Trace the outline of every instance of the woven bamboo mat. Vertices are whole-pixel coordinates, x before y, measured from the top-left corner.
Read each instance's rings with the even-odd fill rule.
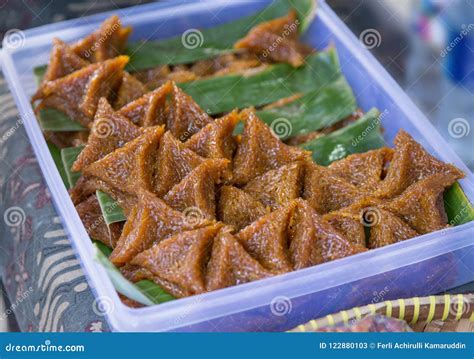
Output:
[[[329,326],[348,325],[352,325],[358,320],[370,314],[379,314],[394,318],[405,320],[414,331],[423,332],[474,332],[474,294],[446,294],[444,295],[421,297],[417,297],[387,301],[367,305],[346,310],[317,319],[310,321],[291,330],[291,332],[311,332]]]

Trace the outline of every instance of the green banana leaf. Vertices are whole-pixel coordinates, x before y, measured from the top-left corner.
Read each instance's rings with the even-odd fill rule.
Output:
[[[68,132],[83,131],[87,131],[87,129],[77,122],[73,120],[64,113],[54,109],[45,108],[40,110],[38,116],[38,120],[40,124],[43,131],[60,132]]]
[[[313,140],[302,145],[302,147],[313,152],[313,160],[319,164],[324,165],[328,165],[332,162],[347,156],[353,153],[359,153],[384,146],[385,144],[380,132],[379,113],[376,109],[371,109],[365,116],[354,123],[330,134]],[[467,223],[474,220],[474,208],[458,183],[456,183],[444,192],[444,202],[449,224],[455,226]]]
[[[111,249],[98,242],[93,243],[96,247],[95,260],[102,265],[107,272],[116,290],[120,293],[129,298],[147,306],[161,303],[175,299],[174,297],[167,293],[160,287],[153,282],[148,280],[143,280],[134,284],[124,277],[120,271],[112,264],[108,258]]]
[[[112,223],[121,222],[126,220],[123,210],[108,194],[98,190],[96,192],[97,198],[103,214],[106,224],[109,225]],[[60,168],[64,169],[64,174],[67,181],[66,182],[68,188],[72,188],[82,173],[71,171],[72,166],[75,161],[82,150],[84,146],[76,147],[66,148],[61,150],[61,159],[62,163]]]
[[[41,109],[37,115],[38,120],[43,131],[58,132],[87,131],[87,129],[77,122],[73,120],[64,113],[54,109],[45,108]],[[43,77],[46,70],[46,65],[44,66],[37,67],[33,70],[37,87],[41,82]]]
[[[331,48],[326,51],[319,52],[308,57],[305,65],[296,69],[286,64],[279,64],[273,65],[262,71],[253,75],[229,75],[183,83],[178,85],[188,94],[204,109],[211,114],[217,114],[229,111],[235,108],[243,108],[251,106],[262,106],[298,93],[309,93],[305,99],[309,101],[303,109],[290,105],[281,108],[262,112],[268,119],[278,115],[279,110],[290,119],[293,112],[297,118],[294,127],[299,131],[304,131],[305,126],[324,126],[336,122],[351,112],[355,106],[355,101],[351,90],[340,71],[336,50]],[[47,110],[53,113],[49,116],[40,116],[43,129],[50,131],[77,131],[86,129],[60,112],[53,110]],[[328,100],[328,96],[337,95],[342,107],[336,110],[334,101]],[[319,115],[324,117],[313,122]],[[303,102],[295,101],[294,106]]]
[[[66,187],[70,186],[69,185],[68,178],[62,160],[61,154],[61,150],[55,145],[51,143],[47,142],[48,148],[58,170],[62,180]]]
[[[126,220],[123,210],[116,201],[112,199],[109,195],[99,190],[96,192],[97,198],[101,208],[105,222],[108,225],[113,224],[111,223],[121,222]]]
[[[305,93],[323,88],[338,80],[342,77],[340,70],[336,51],[333,47],[325,51],[316,53],[308,57],[304,66],[294,68],[287,64],[278,64],[270,66],[264,70],[252,75],[245,75],[235,74],[209,78],[178,84],[185,91],[189,95],[206,111],[211,114],[217,114],[229,111],[235,108],[255,107],[265,105],[298,93]]]
[[[223,76],[215,79],[196,81],[191,84],[181,86],[186,90],[191,86],[190,93],[201,106],[207,109],[209,113],[218,113],[230,110],[234,107],[260,106],[291,95],[297,92],[304,92],[329,82],[340,77],[336,54],[333,50],[326,53],[317,54],[310,57],[307,65],[297,69],[285,64],[271,66],[266,70],[254,76]],[[290,8],[295,8],[298,14],[301,27],[307,26],[313,19],[315,5],[313,0],[294,1],[280,0],[255,15],[232,22],[213,29],[203,30],[209,44],[217,44],[222,48],[231,48],[234,42],[245,35],[252,26],[259,22],[265,21],[286,14]],[[181,36],[172,39],[138,45],[140,49],[135,49],[132,57],[132,67],[137,68],[141,66],[133,64],[134,58],[138,61],[153,61],[153,55],[161,59],[175,56],[178,62],[180,54],[176,55],[173,51],[183,51],[184,56],[196,56],[196,50],[205,52],[206,58],[217,55],[211,48],[195,49],[188,49],[183,46]],[[44,131],[83,131],[87,129],[63,113],[53,109],[42,109],[37,117]],[[39,85],[46,70],[46,66],[41,66],[34,69],[36,80]],[[157,45],[164,48],[163,53],[154,51]],[[190,58],[184,62],[195,61],[199,58]],[[196,92],[202,94],[198,99]],[[221,97],[224,92],[226,101]],[[269,96],[262,97],[262,93]],[[153,53],[147,53],[151,49]],[[218,98],[222,99],[215,103]]]
[[[444,194],[444,198],[445,208],[448,219],[448,223],[453,226],[464,224],[469,222],[474,221],[474,208],[458,183],[456,183],[446,190]]]
[[[350,154],[365,152],[369,150],[379,148],[386,144],[381,134],[380,127],[379,111],[374,108],[365,114],[362,118],[351,124],[329,134],[312,140],[301,145],[305,149],[311,151],[313,160],[317,163],[325,166]]]
[[[107,258],[109,257],[113,250],[109,247],[103,243],[99,241],[93,240],[92,240],[94,244]]]
[[[71,168],[73,164],[82,150],[83,150],[84,146],[65,148],[61,150],[61,158],[64,170],[65,170],[66,176],[68,183],[68,188],[72,188],[75,184],[81,175],[79,172],[71,172]]]
[[[33,71],[35,78],[36,85],[39,86],[41,83],[45,73],[47,69],[47,65],[41,65],[43,66],[39,66],[33,69]]]
[[[252,27],[259,23],[286,15],[290,9],[294,8],[298,15],[300,34],[305,31],[315,16],[315,0],[279,0],[255,14],[211,28],[203,29],[189,29],[182,34],[165,40],[150,41],[130,44],[126,52],[130,57],[130,61],[127,67],[130,71],[134,71],[169,64],[183,64],[211,58],[225,53],[234,52],[233,44],[245,36]]]
[[[127,280],[121,273],[108,259],[112,249],[99,242],[93,241],[97,249],[96,254],[96,260],[103,265],[110,277],[117,291],[131,299],[145,305],[152,305],[176,299],[166,292],[154,282],[147,280],[143,280],[134,284]],[[66,171],[69,186],[72,187],[80,174],[70,171],[72,165],[76,159],[83,147],[64,148],[61,152],[62,166]],[[126,220],[120,207],[107,195],[101,191],[97,191],[97,197],[101,199],[100,204],[106,224],[114,223],[109,221],[114,217],[118,220],[118,208],[122,213],[121,221]]]
[[[106,224],[109,225],[112,223],[121,222],[126,220],[126,218],[121,207],[107,194],[98,190],[96,192],[97,198],[103,214]],[[74,147],[62,149],[60,153],[61,161],[61,166],[57,168],[62,168],[64,172],[64,177],[66,180],[66,184],[68,188],[72,188],[82,173],[71,171],[72,166],[75,161],[82,150],[84,146],[80,147]]]
[[[177,299],[162,289],[162,288],[152,281],[150,280],[142,280],[135,283],[136,288],[137,286],[147,297],[151,298],[153,302],[157,304],[175,300]]]
[[[317,90],[309,92],[296,100],[283,106],[257,111],[258,117],[268,124],[281,139],[303,134],[328,127],[345,118],[355,111],[357,107],[355,98],[350,87],[344,78],[340,77],[339,79],[329,85]]]

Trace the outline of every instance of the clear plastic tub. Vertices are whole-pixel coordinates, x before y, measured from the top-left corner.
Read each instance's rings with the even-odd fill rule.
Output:
[[[52,38],[57,37],[69,42],[78,39],[96,28],[111,13],[46,26],[25,32],[26,38],[24,45],[16,49],[4,48],[3,68],[40,165],[66,230],[80,258],[83,268],[96,295],[108,298],[114,306],[107,316],[111,326],[118,331],[277,331],[288,329],[314,318],[362,304],[403,297],[422,296],[439,292],[474,280],[474,222],[421,236],[407,241],[317,266],[263,280],[141,309],[132,309],[122,304],[103,268],[93,260],[94,249],[56,169],[39,126],[34,116],[29,100],[36,87],[32,69],[47,62]],[[337,47],[343,72],[354,90],[360,107],[365,111],[374,106],[385,112],[382,122],[387,142],[391,143],[397,131],[403,128],[437,157],[444,161],[453,163],[468,174],[461,184],[470,201],[474,200],[473,176],[424,116],[407,97],[394,81],[325,3],[321,2],[315,19],[304,39],[318,49],[333,43]],[[180,2],[154,4],[116,11],[126,25],[133,25],[133,38],[163,38],[182,33],[185,29],[209,27],[255,12],[267,5],[267,1],[244,1]],[[217,12],[219,17],[209,16]]]

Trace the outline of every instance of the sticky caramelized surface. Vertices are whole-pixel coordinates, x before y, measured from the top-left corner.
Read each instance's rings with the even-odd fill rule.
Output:
[[[173,186],[178,183],[189,174],[192,170],[205,161],[205,159],[192,151],[186,148],[184,144],[179,141],[169,132],[166,132],[161,141],[157,154],[157,159],[155,165],[155,172],[154,191],[158,196],[162,196],[168,192]]]
[[[43,82],[33,100],[42,100],[37,108],[53,108],[65,113],[72,119],[77,121],[86,127],[90,127],[96,111],[99,100],[102,97],[109,98],[113,92],[120,84],[122,77],[124,68],[128,60],[128,56],[120,56],[103,62],[91,64],[63,77],[55,80]]]
[[[260,263],[247,252],[239,241],[227,230],[220,231],[214,240],[211,254],[211,258],[207,266],[206,289],[210,291],[269,277],[279,273],[264,268]]]
[[[282,166],[277,169],[266,172],[248,182],[243,188],[245,191],[265,205],[275,209],[281,206],[286,206],[293,200],[301,196],[303,182],[304,168],[305,164],[301,162],[297,162],[292,164]]]
[[[236,187],[227,185],[220,188],[217,210],[217,218],[222,221],[234,227],[239,230],[245,227],[271,210],[268,209],[259,201],[244,191],[239,189]]]
[[[353,243],[342,235],[312,208],[308,202],[301,199],[295,200],[294,212],[291,219],[289,231],[290,237],[290,247],[295,267],[301,268],[341,258],[365,251],[365,247],[361,245]]]
[[[232,181],[236,184],[240,185],[248,182],[252,179],[270,170],[278,168],[283,165],[299,161],[303,161],[309,158],[309,152],[303,150],[299,148],[286,145],[273,134],[272,130],[257,117],[254,111],[246,110],[241,114],[245,120],[245,125],[241,140],[233,160],[233,176]]]
[[[367,194],[360,190],[351,183],[346,181],[335,173],[331,168],[322,166],[312,163],[308,163],[306,167],[304,189],[303,196],[319,214],[325,214],[342,208],[348,206],[358,199],[363,197]]]
[[[90,237],[105,244],[110,247],[113,248],[121,234],[123,227],[123,223],[114,223],[108,226],[105,221],[98,201],[96,195],[91,195],[85,200],[77,205],[76,209]]]
[[[360,210],[359,208],[354,209],[350,207],[348,207],[326,214],[322,217],[327,221],[342,235],[349,240],[349,242],[365,247],[366,245],[366,236],[364,224],[361,219]]]
[[[132,29],[130,27],[122,28],[121,21],[115,14],[104,21],[98,30],[72,45],[72,50],[79,56],[91,62],[101,62],[110,59],[119,55],[124,51],[128,37]]]
[[[153,168],[156,159],[155,157],[160,139],[163,133],[163,127],[158,126],[147,128],[142,135],[127,143],[122,147],[109,154],[105,157],[93,163],[85,168],[83,173],[88,176],[97,178],[101,180],[111,187],[124,192],[134,194],[141,190],[151,190],[153,183]]]
[[[457,178],[456,174],[437,173],[423,179],[409,186],[403,193],[387,202],[381,206],[396,214],[406,221],[412,228],[423,234],[441,229],[447,225],[447,217],[444,208],[443,195],[444,189],[454,184]]]
[[[375,190],[379,185],[383,178],[383,174],[384,168],[387,163],[393,156],[393,150],[385,147],[384,148],[373,150],[360,154],[349,155],[349,156],[341,160],[335,162],[328,166],[333,170],[333,172],[356,187],[368,190]]]
[[[416,182],[424,179],[431,175],[438,174],[442,174],[459,179],[464,176],[462,172],[453,165],[444,163],[431,155],[407,133],[402,130],[396,135],[395,142],[395,150],[385,180],[381,183],[376,195],[382,197],[392,197],[401,193],[410,186]]]
[[[415,236],[420,235],[404,221],[400,218],[388,211],[379,208],[377,212],[377,217],[373,225],[370,229],[370,236],[368,240],[368,248],[372,249],[381,247],[415,237]]]
[[[157,197],[152,193],[145,191],[141,191],[139,195],[139,201],[130,214],[125,225],[121,236],[110,257],[111,261],[117,265],[123,265],[130,261],[134,256],[166,238],[181,231],[191,229],[196,225],[188,220],[182,213],[175,210],[168,206],[164,201]]]
[[[175,84],[173,84],[171,92],[171,102],[169,106],[169,112],[167,125],[168,129],[175,137],[184,142],[203,127],[212,122],[212,118],[202,109],[199,106],[190,96],[185,93]]]
[[[294,204],[288,206],[277,210],[258,219],[238,232],[236,236],[243,245],[245,249],[261,263],[266,268],[272,270],[288,271],[291,270],[291,263],[288,254],[287,226]]]
[[[53,41],[53,48],[51,52],[50,59],[47,69],[43,78],[43,81],[52,81],[65,76],[78,70],[88,65],[89,63],[88,61],[83,59],[76,54],[68,45],[61,40],[56,37]]]
[[[150,126],[166,124],[167,119],[166,108],[166,97],[170,94],[172,87],[172,83],[168,82],[152,92],[147,92],[133,101],[128,102],[119,109],[119,113],[127,118],[135,124],[146,127]]]
[[[180,211],[195,210],[198,216],[211,220],[216,218],[216,205],[215,201],[216,195],[216,189],[221,180],[224,173],[229,164],[229,160],[219,159],[208,159],[191,171],[188,175],[175,185],[171,189],[164,197],[164,201],[171,207]]]
[[[114,104],[114,109],[119,109],[124,106],[148,92],[148,88],[140,81],[135,77],[128,73],[129,72],[124,71],[121,83],[117,92]]]
[[[85,148],[83,149],[74,163],[72,169],[74,171],[80,171],[89,165],[95,162],[139,136],[143,133],[142,129],[135,125],[125,117],[114,111],[108,102],[105,98],[101,98],[99,102],[90,134]]]
[[[304,62],[304,58],[312,51],[307,47],[298,41],[298,21],[295,11],[290,11],[286,17],[279,18],[262,23],[252,28],[247,36],[237,42],[234,46],[238,49],[246,49],[256,54],[265,59],[267,58],[277,62],[285,62],[290,64],[295,67],[301,66]]]
[[[71,168],[82,173],[70,195],[90,236],[113,249],[110,259],[130,281],[149,279],[176,297],[183,297],[240,284],[316,265],[401,241],[444,228],[448,225],[443,203],[443,191],[464,175],[460,170],[433,157],[406,132],[400,131],[395,140],[395,149],[383,148],[348,156],[325,167],[312,162],[311,153],[297,146],[303,141],[322,136],[358,119],[360,111],[324,130],[289,139],[284,143],[257,117],[254,109],[236,110],[213,117],[176,84],[199,78],[259,71],[267,67],[269,62],[285,62],[299,67],[310,50],[298,41],[295,12],[290,12],[287,16],[257,25],[235,46],[239,51],[190,64],[167,65],[132,73],[123,70],[129,58],[122,55],[130,29],[122,27],[117,17],[108,18],[97,31],[71,46],[55,39],[45,76],[33,100],[41,100],[36,109],[55,108],[88,128],[80,134],[48,133],[52,140],[66,144],[87,144]],[[106,225],[96,195],[98,189],[112,197],[124,211],[126,222]],[[298,93],[269,106],[282,105],[302,95]],[[245,122],[242,135],[234,135],[239,120]]]
[[[207,259],[212,248],[212,241],[222,225],[218,223],[206,227],[189,231],[184,231],[177,234],[156,244],[151,248],[141,253],[134,258],[131,263],[148,269],[163,286],[172,294],[179,297],[192,295],[201,293],[205,291],[205,279],[204,266]]]
[[[222,158],[231,160],[236,147],[236,141],[233,135],[234,128],[239,120],[238,111],[232,111],[232,112],[208,124],[186,141],[186,147],[203,157],[212,158]]]
[[[127,221],[119,238],[115,240],[111,259],[130,280],[150,279],[176,297],[183,297],[305,268],[402,241],[446,226],[446,216],[440,199],[445,188],[453,184],[460,174],[441,170],[420,180],[415,181],[398,195],[388,198],[378,190],[392,186],[392,179],[387,176],[403,148],[390,149],[386,148],[353,155],[325,167],[312,163],[304,151],[284,144],[249,110],[242,114],[232,113],[206,125],[183,143],[164,127],[138,127],[142,134],[85,168],[85,174],[96,179],[96,186],[126,204]],[[241,138],[232,135],[237,117],[244,117],[247,122]],[[226,154],[227,142],[236,147],[234,155]],[[113,240],[104,234],[101,238]]]

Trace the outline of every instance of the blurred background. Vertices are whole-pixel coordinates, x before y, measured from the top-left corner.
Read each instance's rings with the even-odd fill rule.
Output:
[[[367,46],[387,70],[433,123],[451,146],[471,169],[474,171],[474,0],[326,0],[329,4],[356,35],[361,38],[365,30],[374,30],[380,35],[377,41]],[[11,29],[25,29],[63,20],[85,16],[104,11],[146,3],[152,1],[140,0],[0,0],[0,39]],[[12,315],[5,320],[0,318],[0,331],[15,330],[15,322]],[[0,294],[0,314],[10,304],[2,302]]]

